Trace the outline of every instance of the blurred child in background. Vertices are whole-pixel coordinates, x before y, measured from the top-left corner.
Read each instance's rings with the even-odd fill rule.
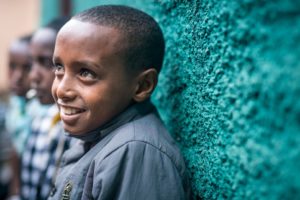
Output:
[[[5,127],[3,131],[5,133],[0,137],[5,137],[3,143],[12,145],[9,151],[8,150],[5,157],[9,158],[10,167],[9,169],[12,175],[12,176],[7,179],[10,179],[10,195],[19,193],[20,165],[20,159],[26,143],[31,131],[30,125],[31,127],[32,115],[35,113],[33,109],[38,109],[37,101],[28,98],[27,94],[30,88],[29,72],[31,68],[31,59],[29,51],[31,35],[27,35],[19,38],[12,42],[9,48],[8,54],[9,80],[9,93],[10,91],[8,109],[5,110]],[[12,143],[6,142],[10,139]]]
[[[24,146],[30,133],[30,128],[31,118],[29,115],[30,105],[29,100],[26,95],[30,88],[29,73],[31,66],[31,61],[29,53],[29,48],[31,36],[22,37],[14,41],[11,45],[9,49],[9,85],[11,93],[9,103],[9,108],[6,115],[6,128],[10,135],[13,141],[14,146],[19,154],[20,156],[24,150]]]
[[[9,193],[9,188],[11,176],[10,161],[12,160],[12,156],[13,156],[17,155],[15,153],[8,134],[5,127],[5,117],[7,109],[7,96],[8,95],[3,92],[1,92],[0,97],[0,199],[6,199],[8,196],[10,192]]]
[[[51,21],[48,25],[37,30],[32,37],[30,48],[30,53],[32,60],[32,66],[30,72],[31,87],[36,91],[36,96],[42,106],[39,111],[32,121],[31,132],[30,136],[24,150],[22,158],[21,179],[21,199],[28,200],[43,199],[47,199],[52,184],[52,180],[55,175],[57,166],[59,162],[62,152],[67,148],[69,143],[64,134],[60,121],[58,110],[51,94],[51,88],[54,77],[52,59],[57,32],[67,19],[62,18]]]

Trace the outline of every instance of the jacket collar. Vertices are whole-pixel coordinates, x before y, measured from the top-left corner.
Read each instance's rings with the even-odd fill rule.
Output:
[[[100,127],[83,135],[73,135],[69,133],[65,133],[69,136],[74,137],[88,143],[93,143],[97,142],[103,138],[114,130],[129,122],[140,118],[155,110],[155,108],[151,102],[149,100],[144,101],[146,102],[136,103],[130,106],[124,111],[114,118],[107,123]]]

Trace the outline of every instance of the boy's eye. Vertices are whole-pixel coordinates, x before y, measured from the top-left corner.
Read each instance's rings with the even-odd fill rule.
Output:
[[[30,71],[31,67],[31,63],[25,63],[21,65],[18,66],[21,66],[23,68],[21,69],[27,72]],[[9,64],[9,68],[12,70],[14,70],[18,65],[14,63],[12,62],[10,63]]]
[[[53,67],[54,72],[56,75],[60,73],[63,73],[64,71],[64,67],[60,64],[54,64]]]
[[[82,68],[84,69],[81,69],[79,73],[80,75],[81,76],[85,78],[91,79],[95,79],[96,77],[96,73],[88,69]]]
[[[52,64],[52,57],[48,56],[50,57],[46,56],[38,56],[35,58],[35,62],[36,62],[40,65],[47,68],[51,68]]]
[[[12,62],[9,63],[9,68],[11,69],[15,69],[16,68],[16,64]]]

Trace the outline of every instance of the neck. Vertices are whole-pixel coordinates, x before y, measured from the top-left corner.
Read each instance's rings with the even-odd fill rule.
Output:
[[[94,143],[97,142],[103,138],[108,134],[114,130],[131,121],[135,120],[144,116],[149,113],[155,109],[150,100],[147,100],[147,101],[139,103],[134,103],[136,104],[131,105],[121,113],[105,124],[101,126],[94,130],[82,135],[73,135],[69,133],[66,134],[70,136],[77,138],[86,142],[90,142]]]

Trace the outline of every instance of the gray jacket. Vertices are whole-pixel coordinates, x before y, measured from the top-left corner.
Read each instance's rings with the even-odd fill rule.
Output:
[[[62,164],[53,189],[48,200],[59,200],[63,199],[82,200],[92,199],[103,200],[111,200],[115,199],[130,200],[174,200],[188,199],[189,192],[188,179],[184,162],[179,150],[150,103],[146,103],[134,105],[107,125],[81,138],[82,142],[78,145],[74,145],[69,151],[65,152],[62,160]]]

